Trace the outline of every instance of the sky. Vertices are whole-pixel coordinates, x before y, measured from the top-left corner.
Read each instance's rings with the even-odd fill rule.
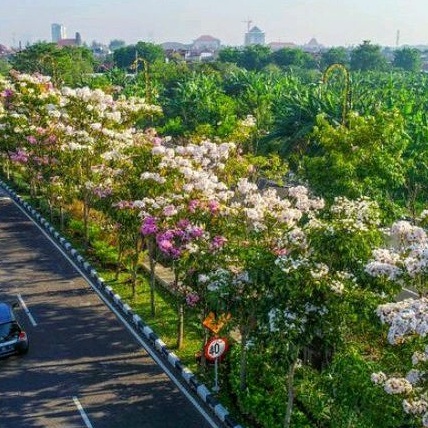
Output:
[[[94,41],[108,44],[112,39],[120,39],[131,45],[139,41],[158,43],[170,41],[190,43],[202,35],[210,35],[219,39],[223,45],[235,46],[242,45],[249,21],[265,32],[266,42],[291,42],[301,45],[313,38],[325,46],[355,46],[366,40],[385,46],[397,46],[397,34],[399,34],[398,45],[428,45],[428,0],[0,0],[0,44],[16,46],[43,40],[51,42],[51,23],[59,23],[66,27],[68,37],[73,38],[76,32],[80,33],[83,41],[90,45]]]

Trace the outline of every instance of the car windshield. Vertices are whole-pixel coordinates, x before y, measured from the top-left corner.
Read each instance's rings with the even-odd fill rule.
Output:
[[[7,340],[9,338],[13,335],[17,333],[19,329],[16,323],[14,322],[9,322],[1,324],[0,325],[0,342]]]

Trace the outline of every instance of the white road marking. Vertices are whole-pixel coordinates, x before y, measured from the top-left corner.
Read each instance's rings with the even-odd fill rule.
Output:
[[[73,398],[74,403],[79,411],[84,422],[87,428],[93,428],[93,426],[90,421],[87,415],[80,402],[76,396],[71,397]]]
[[[419,294],[407,288],[403,288],[403,292],[404,291],[416,297],[420,297]]]
[[[33,326],[37,326],[37,323],[29,310],[26,305],[21,295],[19,293],[17,296],[20,303],[24,311],[27,315],[29,319]]]

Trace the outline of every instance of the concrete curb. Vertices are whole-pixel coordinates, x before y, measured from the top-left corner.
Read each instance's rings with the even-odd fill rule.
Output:
[[[220,403],[212,392],[203,384],[199,382],[196,376],[189,369],[185,367],[177,356],[173,352],[168,349],[166,345],[156,334],[133,310],[128,304],[124,303],[120,296],[114,292],[111,286],[107,285],[97,272],[79,253],[65,238],[61,236],[49,222],[45,219],[29,204],[25,201],[9,186],[0,179],[0,186],[7,191],[11,198],[25,210],[31,217],[36,222],[54,239],[88,276],[92,283],[103,295],[133,326],[138,335],[156,351],[175,371],[179,373],[192,392],[208,406],[216,417],[228,428],[244,428],[236,422],[225,407]]]

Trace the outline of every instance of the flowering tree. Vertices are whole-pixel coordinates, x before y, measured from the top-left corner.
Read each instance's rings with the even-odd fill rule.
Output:
[[[49,182],[56,170],[58,142],[56,136],[56,122],[52,113],[56,108],[60,100],[59,92],[52,85],[49,77],[38,75],[30,75],[11,72],[10,80],[3,80],[0,84],[4,87],[0,94],[0,101],[2,105],[4,114],[0,117],[0,128],[2,135],[2,156],[6,161],[6,169],[9,162],[22,166],[21,170],[28,182],[30,187],[31,194],[35,196],[38,188],[42,188],[44,183]]]
[[[128,99],[120,98],[116,100],[111,96],[98,89],[94,90],[87,88],[76,89],[62,88],[63,99],[60,113],[66,137],[62,149],[67,159],[68,175],[75,178],[75,185],[78,189],[83,203],[83,215],[86,243],[88,239],[87,231],[89,212],[94,193],[101,192],[100,196],[105,196],[111,192],[106,173],[101,174],[103,181],[102,190],[98,185],[97,180],[105,162],[117,160],[121,158],[124,148],[133,144],[133,135],[136,131],[131,127],[137,118],[144,114],[152,114],[160,111],[157,107],[148,105],[141,99]]]
[[[390,345],[398,345],[406,343],[413,345],[414,352],[411,361],[411,368],[403,375],[398,367],[396,373],[389,375],[380,372],[372,374],[372,381],[376,384],[382,386],[387,394],[399,394],[404,396],[402,403],[404,412],[420,419],[424,427],[428,427],[428,404],[426,371],[428,366],[428,346],[426,346],[426,337],[428,333],[428,310],[427,289],[428,267],[428,237],[425,228],[404,221],[397,221],[386,232],[388,247],[376,249],[373,253],[373,259],[367,264],[366,269],[369,274],[377,279],[397,284],[404,289],[403,297],[409,293],[417,297],[407,298],[396,302],[383,304],[378,307],[377,313],[382,323],[389,326],[387,338]],[[424,210],[419,219],[421,225],[427,225],[428,211]]]
[[[140,177],[146,182],[156,183],[159,196],[147,197],[140,201],[143,219],[142,232],[146,239],[149,249],[149,256],[153,255],[153,244],[172,262],[175,278],[173,286],[187,303],[194,305],[200,298],[195,292],[186,286],[189,270],[199,268],[200,264],[212,259],[208,255],[222,246],[223,238],[213,234],[218,226],[218,221],[221,204],[228,195],[228,186],[219,179],[226,171],[225,164],[234,146],[228,143],[218,144],[207,141],[198,144],[189,144],[185,146],[172,147],[159,141],[152,149],[153,156],[158,159],[155,172],[146,172]],[[183,308],[179,302],[179,326],[178,345],[182,343]]]

